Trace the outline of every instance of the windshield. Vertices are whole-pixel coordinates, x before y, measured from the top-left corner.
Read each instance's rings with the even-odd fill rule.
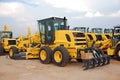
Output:
[[[55,30],[59,30],[64,29],[64,24],[65,26],[64,21],[60,20],[62,21],[54,21],[54,26]]]
[[[102,29],[100,28],[94,28],[96,29],[92,29],[93,34],[94,33],[98,33],[101,34],[102,33]]]
[[[86,32],[86,28],[76,28],[76,31]]]
[[[105,28],[104,33],[112,33],[112,29],[106,29]]]
[[[0,36],[1,40],[3,38],[12,38],[12,32],[2,32],[4,31],[0,32]]]
[[[120,28],[115,28],[115,33],[120,33]]]

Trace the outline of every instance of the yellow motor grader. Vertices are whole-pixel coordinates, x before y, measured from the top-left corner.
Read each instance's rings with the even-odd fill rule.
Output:
[[[38,20],[39,31],[40,35],[40,44],[38,53],[39,57],[41,63],[46,64],[50,64],[48,63],[53,62],[55,65],[63,67],[63,66],[67,65],[67,64],[71,59],[75,59],[79,62],[81,62],[81,60],[84,64],[84,69],[92,68],[98,66],[100,66],[111,63],[110,62],[110,58],[106,55],[105,55],[97,48],[92,48],[94,47],[88,48],[87,46],[85,34],[79,31],[72,30],[68,30],[69,27],[67,25],[67,20],[66,18],[50,17],[52,18],[41,19],[43,20]],[[15,50],[11,48],[11,52],[13,55],[13,56],[18,53],[16,48]]]
[[[7,24],[6,26],[5,24],[4,29],[3,31],[0,31],[0,55],[2,55],[6,53],[4,52],[9,52],[9,50],[11,46],[15,46],[16,44],[16,39],[12,38],[13,33],[12,33],[11,29],[10,31]]]
[[[40,45],[40,37],[38,32],[36,32],[36,33],[31,35],[31,32],[29,27],[28,29],[28,35],[26,36],[21,35],[17,38],[16,42],[17,40],[16,46],[12,46],[9,51],[9,55],[11,59],[19,59],[23,58],[27,59],[34,58],[38,58],[38,56],[39,48],[38,48]],[[13,54],[14,51],[16,54]]]

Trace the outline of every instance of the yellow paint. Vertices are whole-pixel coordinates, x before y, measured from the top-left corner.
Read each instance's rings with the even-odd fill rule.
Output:
[[[54,54],[54,58],[57,63],[58,61],[58,63],[62,61],[62,53],[60,51],[56,51]]]

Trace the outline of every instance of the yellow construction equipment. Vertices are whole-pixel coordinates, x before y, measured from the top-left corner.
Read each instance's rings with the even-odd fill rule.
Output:
[[[107,50],[107,54],[111,56],[115,56],[117,59],[118,60],[120,61],[120,26],[115,26],[113,30],[113,33],[111,41],[111,45]]]
[[[112,37],[112,33],[113,29],[104,29],[104,33],[102,34],[103,40],[111,39]]]
[[[113,32],[112,30],[112,37],[109,39],[107,39],[103,41],[99,44],[99,48],[103,51],[108,55],[113,57],[113,56],[117,57],[115,58],[120,61],[120,26],[115,26],[113,30],[112,28]]]
[[[68,30],[69,28],[66,23],[67,23],[67,19],[65,17],[63,18],[51,17],[46,19],[38,20],[39,29],[40,37],[40,45],[36,47],[38,48],[34,48],[30,47],[33,49],[37,49],[36,52],[38,52],[38,56],[40,60],[41,63],[46,64],[50,63],[52,60],[54,64],[58,66],[65,66],[71,59],[75,59],[79,62],[81,62],[81,60],[84,64],[84,68],[85,70],[89,68],[93,68],[94,67],[103,65],[108,64],[110,63],[110,59],[109,57],[102,54],[98,48],[92,48],[94,47],[88,48],[87,46],[85,34],[79,31],[69,30]],[[17,48],[11,48],[11,50],[10,50],[13,55],[14,58],[15,56],[18,52],[17,53]],[[35,52],[35,50],[32,51]],[[37,50],[40,49],[39,51]],[[27,51],[26,53],[28,53]]]
[[[12,34],[13,36],[11,29],[10,31],[7,24],[6,26],[5,24],[4,29],[3,31],[0,31],[0,55],[2,55],[6,52],[9,52],[9,50],[11,46],[15,46],[16,44],[16,39],[12,38]]]
[[[17,40],[16,46],[12,46],[10,49],[9,54],[10,58],[14,59],[25,58],[27,59],[32,58],[38,58],[38,56],[39,48],[38,48],[40,45],[40,37],[38,32],[34,33],[36,34],[31,35],[30,27],[28,27],[28,32],[27,36],[23,36],[21,33],[20,35],[17,39],[16,42]]]
[[[97,40],[96,34],[95,33],[91,33],[89,30],[89,26],[88,28],[84,27],[75,27],[71,30],[74,30],[79,31],[85,33],[85,35],[87,42],[87,46],[90,47],[92,46],[93,42]]]

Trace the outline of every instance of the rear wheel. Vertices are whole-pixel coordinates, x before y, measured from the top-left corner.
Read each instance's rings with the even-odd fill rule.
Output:
[[[15,59],[15,56],[13,55],[18,54],[18,49],[17,48],[13,46],[13,47],[10,48],[9,52],[9,56],[11,59]]]
[[[64,66],[69,62],[69,54],[67,50],[67,49],[62,46],[59,46],[55,48],[53,54],[53,59],[52,57],[53,61],[53,62],[55,65],[63,67]]]
[[[118,46],[116,50],[116,56],[117,60],[119,60],[120,62],[120,46]]]
[[[0,55],[3,55],[4,54],[4,50],[3,46],[0,45]]]
[[[42,63],[45,64],[49,64],[51,62],[52,58],[52,50],[47,46],[43,46],[45,47],[41,47],[39,54],[39,58]]]

